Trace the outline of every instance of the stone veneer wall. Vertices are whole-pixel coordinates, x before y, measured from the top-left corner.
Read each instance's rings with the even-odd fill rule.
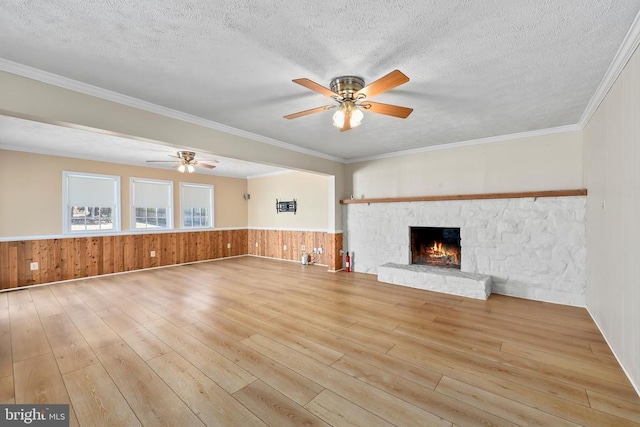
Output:
[[[449,201],[352,204],[346,205],[346,250],[353,254],[353,269],[357,272],[376,274],[378,266],[389,262],[408,264],[410,259],[409,248],[409,226],[461,227],[462,260],[461,271],[491,275],[493,282],[492,292],[530,299],[579,306],[585,306],[586,279],[585,196],[572,197],[525,198]]]

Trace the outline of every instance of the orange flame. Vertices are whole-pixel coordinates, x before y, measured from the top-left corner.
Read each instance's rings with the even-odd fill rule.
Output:
[[[442,242],[434,242],[433,246],[430,248],[429,255],[434,258],[454,257],[453,258],[457,264],[459,253],[455,250],[443,246]]]

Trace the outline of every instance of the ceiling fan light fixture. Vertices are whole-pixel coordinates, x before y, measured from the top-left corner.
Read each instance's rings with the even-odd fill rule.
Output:
[[[213,169],[217,167],[209,163],[200,162],[195,160],[196,152],[186,151],[178,151],[176,156],[169,155],[177,160],[147,160],[147,162],[154,163],[177,163],[173,168],[177,168],[180,173],[184,173],[186,172],[191,173],[195,172],[196,167],[207,169]],[[207,162],[220,163],[216,160],[207,160]]]
[[[339,128],[343,128],[345,121],[346,113],[349,112],[351,113],[350,120],[350,128],[360,126],[364,115],[357,105],[350,101],[345,101],[341,106],[336,112],[333,116],[333,125]]]
[[[339,109],[333,116],[333,126],[337,127],[338,128],[342,128],[344,124],[345,114],[343,110]]]
[[[355,107],[352,113],[351,120],[351,127],[356,127],[360,125],[364,115],[360,109],[356,106],[353,107]]]

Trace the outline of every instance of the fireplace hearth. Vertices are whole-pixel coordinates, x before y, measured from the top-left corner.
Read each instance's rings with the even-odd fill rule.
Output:
[[[461,268],[461,259],[460,228],[430,227],[410,227],[410,264],[428,265],[440,267],[459,269]]]

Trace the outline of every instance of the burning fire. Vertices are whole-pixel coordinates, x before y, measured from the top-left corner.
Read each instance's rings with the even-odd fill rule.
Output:
[[[433,246],[429,248],[428,253],[428,257],[438,259],[446,258],[449,263],[453,263],[457,264],[459,263],[458,258],[458,251],[449,249],[447,246],[443,246],[442,242],[434,242]]]
[[[428,265],[440,267],[460,269],[462,256],[461,251],[461,241],[459,229],[436,227],[410,227],[410,260],[411,264]]]

